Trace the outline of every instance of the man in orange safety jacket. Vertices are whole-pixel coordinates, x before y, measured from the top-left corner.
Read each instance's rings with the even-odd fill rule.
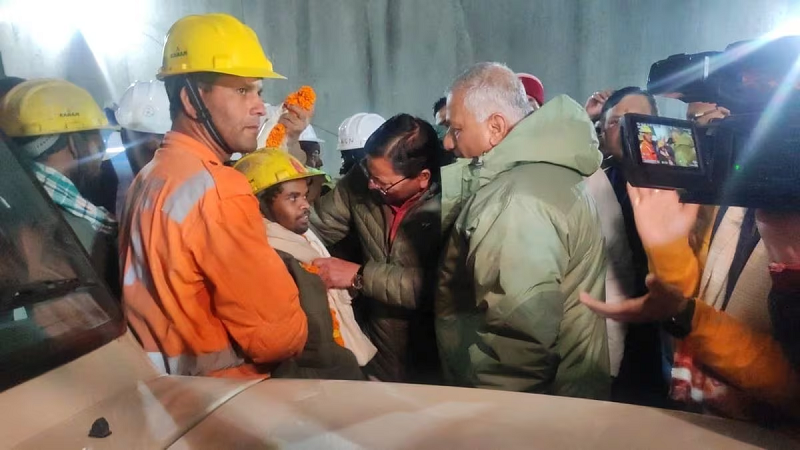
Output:
[[[173,124],[151,163],[145,166],[134,181],[126,199],[120,236],[120,256],[124,289],[123,300],[130,326],[155,364],[167,374],[237,377],[262,376],[269,373],[277,364],[300,353],[307,339],[307,321],[300,304],[297,287],[282,261],[269,244],[257,201],[244,175],[225,165],[233,153],[248,153],[254,150],[261,117],[266,113],[260,95],[263,78],[284,78],[275,72],[252,29],[226,14],[189,15],[177,21],[168,32],[158,79],[165,81]],[[282,119],[289,139],[296,139],[310,120],[310,113],[291,107]]]

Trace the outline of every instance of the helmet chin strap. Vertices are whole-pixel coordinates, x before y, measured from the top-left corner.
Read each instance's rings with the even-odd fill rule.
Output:
[[[197,85],[192,80],[190,76],[184,76],[184,80],[188,95],[191,103],[197,112],[197,116],[196,120],[202,123],[214,141],[226,154],[231,155],[236,152],[230,148],[221,135],[214,124],[210,112],[201,98],[199,92]]]

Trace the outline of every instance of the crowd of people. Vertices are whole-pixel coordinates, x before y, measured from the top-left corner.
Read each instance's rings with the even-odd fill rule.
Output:
[[[546,100],[540,79],[491,62],[475,64],[457,77],[434,105],[430,121],[401,112],[387,119],[364,111],[342,121],[336,146],[342,157],[341,176],[334,184],[322,170],[321,142],[311,125],[313,109],[263,104],[262,80],[281,77],[266,57],[253,30],[227,14],[184,16],[169,31],[157,80],[134,83],[123,96],[111,119],[119,125],[130,177],[103,158],[109,119],[85,89],[59,79],[0,79],[0,127],[57,206],[124,307],[129,327],[153,362],[164,373],[201,376],[341,379],[440,384],[611,400],[701,411],[783,427],[799,418],[800,318],[800,221],[796,215],[750,209],[682,204],[674,191],[630,188],[624,174],[620,121],[626,113],[659,115],[654,96],[636,86],[594,93],[583,106],[564,94]],[[676,133],[661,141],[642,140],[653,160],[686,166],[697,163]],[[259,136],[268,120],[286,127],[286,148],[261,148]],[[688,115],[703,123],[724,119],[731,112],[714,104],[692,104]]]

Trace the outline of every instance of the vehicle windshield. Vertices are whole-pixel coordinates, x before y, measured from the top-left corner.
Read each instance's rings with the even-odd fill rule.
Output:
[[[12,153],[6,140],[0,140],[0,362],[0,390],[8,388],[69,361],[103,345],[119,335],[124,328],[123,316],[120,308],[93,270],[87,255],[58,210]]]

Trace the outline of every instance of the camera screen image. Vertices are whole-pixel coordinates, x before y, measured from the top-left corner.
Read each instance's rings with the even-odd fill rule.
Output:
[[[642,162],[647,164],[664,165],[686,168],[699,168],[696,146],[691,128],[659,124],[641,123],[637,123],[639,148]]]

